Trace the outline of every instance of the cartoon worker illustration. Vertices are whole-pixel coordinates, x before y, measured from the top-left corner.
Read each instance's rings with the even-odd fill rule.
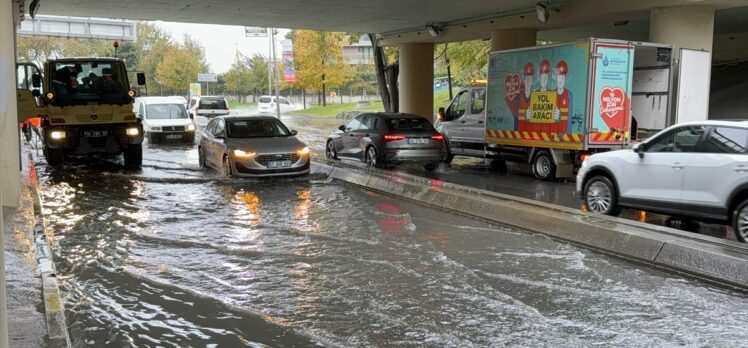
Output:
[[[519,97],[519,108],[517,130],[525,130],[526,126],[526,119],[531,113],[530,107],[531,103],[531,99],[530,97],[532,90],[532,86],[534,74],[534,67],[532,63],[527,63],[524,68],[523,81],[522,91]]]
[[[550,76],[551,68],[550,62],[546,59],[545,59],[541,62],[540,67],[540,91],[544,92],[549,90],[547,89]]]
[[[565,61],[561,60],[556,67],[556,80],[557,88],[556,107],[553,115],[555,123],[550,130],[556,133],[563,133],[567,132],[567,122],[570,112],[573,112],[572,103],[573,100],[571,91],[565,88],[566,78],[569,70],[568,65]]]

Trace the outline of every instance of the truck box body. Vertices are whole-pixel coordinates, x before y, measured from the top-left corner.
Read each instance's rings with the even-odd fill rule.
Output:
[[[623,146],[629,142],[631,126],[631,107],[634,55],[634,47],[630,43],[611,40],[589,39],[583,41],[489,53],[486,123],[486,142],[490,144],[524,146],[554,149],[583,150],[599,147],[607,148]]]

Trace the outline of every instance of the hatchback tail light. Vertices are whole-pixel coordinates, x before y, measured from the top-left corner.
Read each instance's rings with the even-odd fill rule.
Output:
[[[430,139],[437,141],[443,141],[444,139],[443,135],[434,135],[430,137],[432,138]]]
[[[406,137],[402,135],[397,135],[387,134],[383,136],[383,140],[386,142],[393,141],[404,140]]]

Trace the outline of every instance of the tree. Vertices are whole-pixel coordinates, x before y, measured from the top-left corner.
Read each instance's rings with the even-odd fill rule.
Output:
[[[488,54],[490,50],[490,42],[482,40],[467,41],[454,43],[450,43],[446,50],[446,54],[451,64],[452,75],[454,75],[456,84],[461,85],[469,84],[471,79],[485,79],[487,75],[488,58]],[[438,45],[435,50],[439,56],[444,50],[444,45]],[[436,59],[437,67],[444,63],[444,59]]]
[[[201,67],[199,62],[188,50],[181,48],[174,48],[157,66],[156,81],[172,93],[187,94],[182,92],[188,91],[189,84],[195,81],[197,75],[200,71]]]
[[[346,33],[303,30],[298,30],[293,32],[294,46],[294,60],[296,71],[296,86],[314,91],[321,91],[322,105],[326,105],[325,88],[336,88],[343,85],[354,76],[354,71],[344,60],[342,54],[342,46],[347,38]]]

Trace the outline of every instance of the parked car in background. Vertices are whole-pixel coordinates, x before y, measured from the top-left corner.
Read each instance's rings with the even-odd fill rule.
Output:
[[[341,125],[328,139],[326,145],[326,157],[330,159],[337,159],[341,157],[358,159],[373,167],[384,167],[389,165],[410,164],[423,165],[426,170],[434,170],[447,154],[443,136],[436,131],[428,119],[416,115],[400,113],[365,113],[354,118],[345,125]]]
[[[134,107],[134,111],[141,120],[143,124],[144,134],[151,144],[155,144],[165,141],[178,141],[188,143],[194,142],[195,126],[192,120],[188,117],[187,112],[182,102],[184,98],[180,97],[140,97],[135,100]]]
[[[644,142],[635,145],[630,149],[595,154],[584,161],[577,175],[576,192],[584,201],[590,211],[616,216],[621,207],[640,209],[700,221],[732,225],[738,240],[742,242],[748,241],[748,121],[700,121],[677,124],[661,131]]]
[[[193,119],[198,128],[203,129],[211,119],[218,116],[229,115],[230,111],[228,102],[225,97],[217,96],[192,96],[187,106],[189,117]]]
[[[296,138],[296,131],[291,131],[279,120],[273,117],[265,116],[225,116],[213,118],[202,132],[198,148],[199,164],[201,168],[211,167],[221,171],[226,176],[251,177],[301,175],[308,174],[310,167],[310,149],[303,143]]]
[[[260,114],[265,115],[275,115],[277,111],[276,102],[276,96],[261,96],[258,101],[258,107]],[[292,111],[295,109],[291,103],[286,98],[281,96],[277,100],[279,101],[281,113]]]

